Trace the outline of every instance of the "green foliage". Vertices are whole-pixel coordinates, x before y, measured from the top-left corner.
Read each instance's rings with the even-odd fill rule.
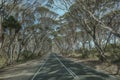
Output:
[[[10,17],[4,19],[2,25],[5,30],[6,28],[9,29],[15,29],[17,33],[20,29],[21,27],[21,26],[17,20],[12,16],[8,16]]]
[[[0,56],[0,68],[4,66],[3,65],[5,64],[6,59],[4,57]]]

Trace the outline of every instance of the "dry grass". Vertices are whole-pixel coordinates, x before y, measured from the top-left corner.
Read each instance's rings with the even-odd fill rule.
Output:
[[[0,68],[3,67],[4,63],[5,63],[5,59],[2,57],[0,57]]]
[[[8,66],[7,66],[4,68],[0,69],[0,80],[30,80],[35,73],[38,69],[44,60],[44,58],[45,60],[48,55],[49,54],[47,54],[44,55],[40,58],[27,61],[23,63],[19,63]]]
[[[119,66],[120,68],[120,65],[112,64],[108,64],[110,63],[104,62],[104,63],[99,61],[99,59],[98,61],[96,57],[96,59],[93,58],[83,59],[72,57],[69,56],[68,58],[78,63],[82,63],[87,66],[102,72],[112,75],[118,77],[120,77],[120,71],[119,74],[116,75],[117,69]]]

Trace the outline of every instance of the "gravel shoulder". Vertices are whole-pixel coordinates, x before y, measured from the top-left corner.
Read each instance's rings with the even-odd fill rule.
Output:
[[[43,60],[47,59],[45,58],[48,57],[48,54],[45,55],[39,59],[36,59],[25,62],[26,63],[12,65],[0,70],[0,80],[30,80],[35,73],[38,69],[39,68],[41,63],[45,61]]]

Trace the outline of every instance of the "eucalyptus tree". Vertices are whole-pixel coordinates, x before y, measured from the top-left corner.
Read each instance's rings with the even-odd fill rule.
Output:
[[[1,47],[0,51],[4,51],[6,52],[2,54],[7,54],[6,63],[8,63],[8,64],[15,60],[18,55],[20,54],[20,50],[23,50],[19,48],[22,44],[24,40],[23,39],[25,38],[22,38],[22,41],[19,41],[23,33],[21,32],[26,32],[22,29],[25,29],[25,26],[28,26],[33,24],[34,22],[34,14],[32,14],[31,9],[26,9],[28,10],[24,9],[28,7],[20,7],[21,3],[22,5],[22,0],[18,1],[20,2],[7,1],[5,2],[4,9],[4,14],[3,23],[2,21],[4,28],[2,29],[6,30],[4,32],[4,38],[5,38],[3,46],[2,44],[2,49]]]
[[[0,53],[3,55],[7,54],[6,55],[8,58],[7,59],[12,57],[13,56],[12,53],[13,49],[11,52],[11,54],[9,54],[11,45],[12,45],[16,35],[19,31],[21,27],[21,26],[17,20],[12,16],[11,17],[12,12],[15,7],[19,2],[19,0],[15,1],[17,0],[7,1],[9,0],[2,0],[1,5],[0,3],[1,9],[0,7],[1,14],[0,15],[1,19],[0,24],[1,32],[0,30],[1,34],[0,34],[2,37],[2,42],[0,42],[0,44],[3,44],[1,45],[0,45],[1,49],[0,47]]]
[[[120,33],[115,31],[114,29],[110,28],[110,27],[105,25],[104,22],[103,23],[100,19],[99,21],[101,14],[105,14],[108,10],[109,8],[110,11],[114,11],[116,9],[120,9],[118,8],[119,6],[119,2],[120,1],[114,0],[109,0],[103,1],[105,0],[101,1],[103,0],[97,2],[95,1],[94,1],[90,0],[92,1],[77,0],[76,3],[77,1],[78,5],[80,5],[83,10],[81,10],[87,13],[88,13],[89,16],[93,19],[99,24],[100,24],[101,27],[105,29],[106,29],[111,32],[116,36],[120,37]],[[77,8],[80,9],[80,8],[81,7]],[[117,7],[116,5],[117,5],[118,5]]]
[[[3,37],[3,33],[2,22],[5,16],[6,17],[7,16],[6,9],[7,5],[8,7],[10,3],[11,4],[14,6],[9,7],[9,9],[13,9],[15,5],[20,1],[18,0],[17,1],[15,0],[10,1],[6,0],[1,0],[0,5],[0,45],[1,43],[2,45]],[[10,12],[9,13],[10,15]],[[1,45],[0,46],[1,48]]]
[[[60,7],[56,5],[56,7],[58,7],[63,10],[64,10],[64,9],[68,11],[67,14],[67,15],[69,18],[72,17],[71,20],[76,23],[79,24],[80,29],[85,31],[92,39],[96,47],[100,54],[99,53],[100,57],[98,57],[102,60],[105,59],[104,51],[104,47],[103,46],[109,38],[109,37],[112,33],[113,34],[118,37],[120,36],[119,30],[116,31],[115,28],[113,28],[109,25],[106,24],[102,18],[103,16],[109,12],[115,12],[115,10],[119,10],[119,1],[117,0],[98,0],[100,1],[94,0],[89,0],[91,1],[85,0],[73,0],[75,1],[70,0],[64,1],[66,0],[62,0],[60,1],[61,7]],[[55,0],[54,0],[54,2],[55,4]],[[117,26],[116,30],[118,28]],[[107,33],[110,33],[110,35],[109,34]],[[102,38],[104,37],[105,39]]]
[[[87,57],[87,53],[86,51],[88,48],[88,44],[89,46],[89,50],[91,46],[90,43],[91,43],[91,39],[89,35],[88,36],[88,32],[87,34],[86,31],[80,27],[79,23],[75,21],[74,20],[69,13],[67,13],[62,17],[64,19],[61,21],[65,23],[63,23],[64,25],[60,27],[62,28],[60,28],[62,32],[62,33],[66,34],[67,37],[65,37],[66,39],[65,40],[67,46],[68,46],[67,50],[68,48],[68,52],[66,53],[76,53],[75,50],[77,50],[79,48],[80,50],[80,45],[81,47],[81,51],[83,56],[86,57]],[[79,44],[81,43],[82,45]],[[66,26],[65,24],[66,22]],[[89,45],[88,43],[89,41]],[[85,54],[86,56],[84,56]]]
[[[41,28],[44,34],[45,33],[49,33],[51,29],[54,25],[56,22],[55,20],[57,17],[59,15],[54,12],[49,10],[48,8],[44,7],[40,7],[38,6],[35,10],[35,12],[37,16],[38,23],[39,23]]]
[[[60,50],[61,53],[65,54],[66,53],[71,54],[69,53],[74,53],[75,51],[75,45],[78,45],[76,44],[77,40],[76,36],[77,36],[75,23],[63,21],[59,23],[61,24],[58,25],[60,25],[59,29],[53,32],[54,37],[55,36],[54,40],[56,44]]]
[[[8,43],[6,44],[7,45],[7,48],[6,48],[7,49],[7,52],[6,53],[8,58],[7,59],[10,60],[10,62],[12,61],[13,58],[12,57],[13,57],[13,51],[14,51],[14,47],[12,45],[13,43],[17,34],[20,30],[21,29],[21,26],[17,20],[15,20],[15,18],[13,16],[11,16],[3,20],[3,22],[2,25],[5,31],[6,31],[6,34],[4,36],[6,37],[8,35],[8,39],[7,39],[8,41],[6,43]],[[11,40],[9,41],[9,40]],[[8,62],[8,63],[10,63]],[[8,45],[7,44],[8,44]]]
[[[98,32],[100,31],[106,28],[108,28],[106,29],[112,33],[117,36],[116,34],[119,34],[119,32],[117,32],[113,29],[112,29],[109,27],[105,25],[106,24],[97,19],[100,19],[101,15],[102,17],[104,13],[105,14],[107,11],[106,12],[102,10],[108,10],[105,7],[105,6],[109,8],[110,9],[114,10],[116,3],[116,1],[100,1],[97,3],[96,1],[92,1],[76,0],[76,2],[69,8],[69,12],[68,12],[71,17],[72,17],[75,22],[79,23],[82,28],[92,37],[94,42],[96,46],[96,47],[100,53],[100,54],[104,59],[105,57],[104,52],[102,48],[102,46],[100,46],[100,42],[102,41],[102,39],[100,40],[100,38],[99,38],[101,34]],[[107,5],[104,5],[105,4]],[[103,6],[100,6],[101,5]],[[110,7],[111,6],[113,7]]]
[[[120,16],[120,10],[115,10],[117,11],[107,13],[107,14],[102,17],[102,19],[106,25],[110,26],[112,28],[117,32],[119,32],[120,30],[120,25],[119,27],[120,20],[119,22]],[[108,42],[109,44],[111,39],[112,40],[115,41],[112,43],[116,44],[116,43],[119,38],[118,38],[115,36],[110,33],[112,32],[109,32],[109,35],[105,46],[106,48]],[[113,39],[110,38],[114,37],[113,38]]]
[[[39,53],[45,53],[49,52],[50,49],[51,51],[52,42],[50,41],[53,41],[49,38],[50,36],[52,31],[52,27],[56,26],[56,18],[59,15],[45,7],[41,6],[41,5],[44,1],[43,2],[36,0],[31,3],[29,1],[21,0],[2,0],[2,2],[0,5],[0,12],[2,11],[3,14],[1,15],[0,13],[0,16],[4,16],[2,18],[3,21],[0,21],[0,25],[1,31],[4,29],[3,33],[2,31],[0,34],[1,39],[3,39],[2,37],[4,37],[3,43],[1,49],[0,47],[0,52],[1,54],[6,56],[6,64],[12,63],[14,61],[18,60],[22,58],[22,56],[26,57],[30,57],[34,55],[42,55]],[[4,35],[3,34],[4,31]],[[29,53],[31,54],[28,54]]]
[[[85,16],[87,16],[87,19],[84,21],[87,26],[90,32],[91,30],[94,31],[95,35],[94,33],[94,39],[96,35],[97,42],[100,47],[101,45],[101,49],[103,52],[103,46],[105,42],[102,41],[106,38],[104,37],[107,37],[105,41],[108,40],[109,40],[110,35],[113,34],[114,37],[117,36],[119,37],[119,26],[116,26],[116,28],[114,24],[116,24],[116,25],[119,24],[119,17],[118,15],[120,14],[115,12],[119,10],[118,5],[119,7],[119,1],[111,0],[106,0],[106,2],[104,1],[99,1],[99,3],[97,3],[93,1],[93,2],[95,6],[93,6],[92,1],[90,2],[84,2],[83,9],[83,10],[80,11],[84,11],[84,9],[87,14],[87,12],[89,13]],[[101,19],[101,15],[102,16],[109,14],[109,12],[110,10],[110,14],[111,12],[115,13],[109,17],[109,20],[106,20],[107,17],[103,19]],[[91,25],[92,27],[91,22],[94,23],[95,23],[95,27],[92,28],[95,30],[92,30]],[[78,1],[79,5],[81,4],[81,1],[80,0]],[[111,30],[106,29],[104,28],[108,28],[110,29],[111,27]],[[116,15],[118,19],[115,19],[115,17]],[[98,18],[100,20],[98,20],[94,18]],[[94,19],[93,22],[91,19]],[[87,6],[88,3],[89,6]],[[91,4],[92,7],[90,7]],[[107,9],[105,8],[106,6],[107,8]],[[100,44],[103,43],[103,45]],[[109,9],[109,11],[107,10]],[[117,20],[117,24],[116,23]],[[89,23],[90,21],[90,25]],[[80,1],[80,4],[79,2]],[[103,6],[100,6],[101,5]],[[90,18],[89,17],[90,15]],[[105,22],[102,22],[103,21]],[[112,27],[113,26],[115,27]]]
[[[80,8],[78,3],[76,3],[70,7],[70,10],[69,15],[71,15],[72,16],[74,20],[79,22],[81,27],[88,33],[89,33],[92,38],[93,38],[94,42],[97,47],[97,48],[100,52],[101,55],[104,56],[103,54],[104,54],[103,50],[101,48],[98,44],[97,40],[96,39],[96,22],[93,22],[91,18],[89,18],[87,13],[82,12],[81,8]],[[85,22],[87,19],[87,23]],[[76,13],[72,13],[75,12],[76,11]],[[89,19],[90,19],[90,20],[89,21]],[[91,26],[92,26],[92,27],[91,28]]]

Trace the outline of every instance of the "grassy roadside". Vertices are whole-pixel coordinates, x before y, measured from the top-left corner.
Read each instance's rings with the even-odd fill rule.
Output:
[[[0,68],[2,68],[5,62],[5,58],[1,57],[0,58]]]
[[[7,66],[1,69],[0,70],[0,80],[30,80],[33,76],[40,66],[41,64],[44,60],[45,59],[49,56],[49,54],[45,54],[40,57],[34,58],[35,59],[26,60],[25,62],[23,61],[18,62],[12,65]]]
[[[84,58],[80,58],[81,55],[75,54],[74,55],[70,55],[66,57],[69,58],[69,59],[79,63],[83,63],[85,65],[95,69],[102,72],[112,75],[118,77],[120,77],[120,71],[119,74],[116,74],[118,66],[118,65],[110,63],[112,64],[110,64],[106,62],[102,62],[97,59],[97,57],[92,58],[94,57]],[[119,65],[119,67],[120,67],[120,66]]]
[[[99,60],[99,56],[97,55],[99,55],[98,51],[94,48],[93,48],[89,50],[85,49],[81,49],[73,53],[71,52],[70,54],[64,55],[67,57],[71,59],[72,60],[76,60],[74,61],[80,62],[91,67],[92,68],[93,68],[106,73],[119,77],[120,77],[120,45],[110,44],[112,45],[108,45],[104,50],[104,54],[106,58],[107,61],[102,62]]]
[[[0,69],[4,69],[3,68],[11,66],[20,64],[25,63],[29,61],[39,59],[43,57],[43,56],[47,54],[45,53],[46,54],[42,54],[38,56],[34,55],[30,57],[29,57],[25,55],[21,55],[20,59],[17,61],[15,60],[12,64],[8,65],[5,64],[6,60],[4,57],[0,56]],[[27,54],[29,54],[28,52]]]

